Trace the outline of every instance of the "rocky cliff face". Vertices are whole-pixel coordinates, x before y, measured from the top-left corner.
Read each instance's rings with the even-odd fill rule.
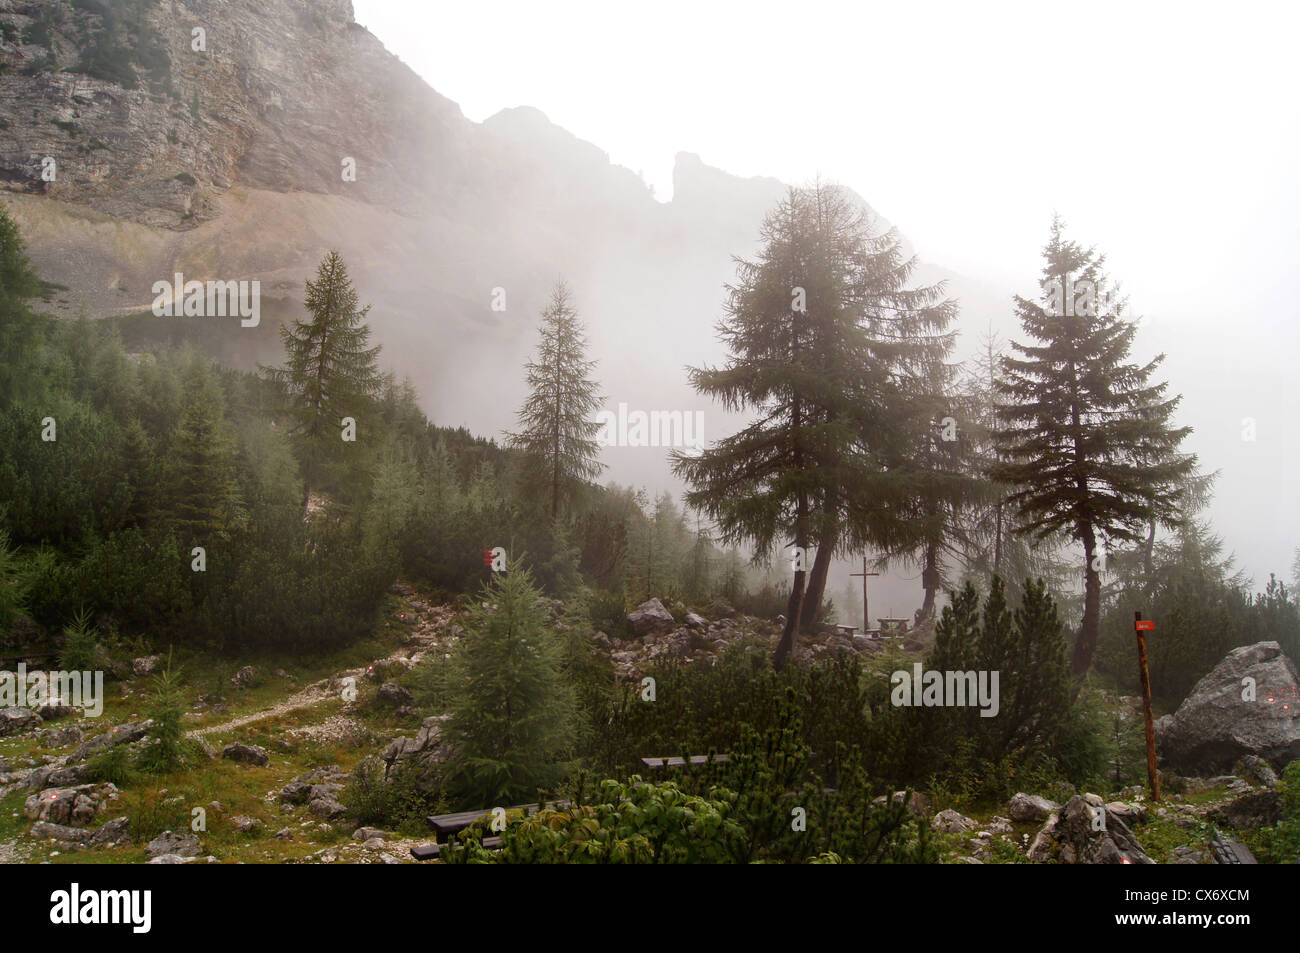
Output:
[[[31,0],[0,0],[0,178],[7,188],[77,203],[126,221],[173,229],[192,228],[221,214],[217,199],[233,187],[344,196],[387,208],[417,212],[452,203],[478,171],[458,161],[472,128],[454,104],[439,96],[354,22],[349,0],[182,0]],[[57,161],[57,177],[41,176],[46,156]],[[343,178],[346,159],[355,160],[355,182]]]
[[[714,331],[725,282],[735,277],[732,256],[754,250],[760,219],[786,189],[774,179],[736,179],[687,154],[677,156],[674,201],[660,204],[638,177],[529,108],[509,109],[481,124],[471,122],[353,21],[350,0],[0,0],[0,199],[18,220],[42,276],[69,289],[50,304],[58,313],[98,316],[149,309],[153,284],[181,271],[190,281],[259,279],[263,295],[298,313],[304,282],[328,249],[338,249],[348,263],[388,369],[410,376],[433,420],[492,434],[510,426],[524,388],[520,366],[533,346],[536,318],[556,277],[568,278],[588,327],[608,405],[708,412],[704,439],[723,435],[726,420],[687,386],[682,365],[722,359]],[[660,484],[668,467],[662,455],[611,450],[611,478]],[[274,354],[244,344],[255,336],[233,320],[219,329],[246,364],[280,359],[274,335],[264,335]],[[506,291],[506,311],[493,310],[496,288]]]

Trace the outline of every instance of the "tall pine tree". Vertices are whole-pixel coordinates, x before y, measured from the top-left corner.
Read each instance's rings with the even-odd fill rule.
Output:
[[[690,368],[692,386],[734,411],[751,411],[757,418],[737,434],[719,441],[698,455],[674,454],[675,470],[691,486],[685,501],[713,521],[724,544],[752,541],[758,561],[792,544],[807,553],[818,547],[809,574],[807,560],[796,562],[783,635],[773,659],[780,667],[793,650],[799,627],[820,608],[831,557],[838,551],[856,551],[868,545],[895,545],[916,532],[901,513],[913,481],[901,470],[910,442],[912,382],[926,365],[951,345],[944,332],[955,311],[939,287],[907,288],[915,261],[904,257],[896,233],[873,234],[869,212],[836,186],[819,186],[792,190],[762,224],[763,247],[755,261],[740,261],[718,333],[732,355],[722,368]]]
[[[588,376],[596,363],[585,359],[587,341],[581,323],[571,303],[571,292],[562,280],[553,290],[550,304],[541,317],[537,358],[525,365],[530,392],[518,414],[519,432],[508,434],[512,445],[526,453],[530,486],[533,480],[545,481],[552,520],[559,518],[561,503],[572,497],[577,484],[597,476],[602,471],[596,435],[601,425],[591,419],[599,404],[598,385]]]
[[[1192,428],[1174,428],[1169,424],[1180,397],[1165,397],[1166,385],[1149,383],[1164,354],[1141,366],[1127,362],[1137,324],[1121,315],[1125,303],[1116,296],[1103,270],[1104,258],[1065,238],[1059,217],[1045,248],[1039,302],[1016,296],[1016,309],[1024,330],[1036,343],[1012,343],[1019,357],[1003,359],[998,449],[1002,459],[992,472],[1012,487],[1007,503],[1018,511],[1017,532],[1041,539],[1063,532],[1083,546],[1085,586],[1083,618],[1071,658],[1076,675],[1089,669],[1097,642],[1101,593],[1099,547],[1109,540],[1140,542],[1150,521],[1172,527],[1179,522],[1181,481],[1195,466],[1194,458],[1178,453],[1179,444]]]
[[[358,308],[358,299],[341,256],[332,250],[319,265],[315,281],[307,281],[305,304],[311,319],[280,328],[287,355],[284,367],[263,369],[286,397],[304,476],[303,507],[305,513],[312,488],[326,479],[329,466],[340,460],[347,445],[342,439],[342,418],[357,415],[370,404],[384,382],[376,364],[380,346],[368,347],[370,328],[364,323],[370,307]]]

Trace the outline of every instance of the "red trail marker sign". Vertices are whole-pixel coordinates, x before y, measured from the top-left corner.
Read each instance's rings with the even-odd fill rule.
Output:
[[[1142,620],[1141,612],[1135,612],[1135,632],[1137,641],[1139,668],[1143,702],[1148,775],[1153,800],[1160,801],[1159,779],[1156,764],[1153,720],[1151,706],[1151,693],[1144,632],[1154,631],[1155,625],[1152,620]]]

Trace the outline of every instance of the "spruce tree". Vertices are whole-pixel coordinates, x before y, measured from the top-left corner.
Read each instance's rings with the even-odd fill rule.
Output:
[[[40,282],[30,263],[17,224],[0,205],[0,401],[12,400],[35,376],[35,330],[37,323],[29,308],[29,303],[40,291]]]
[[[1074,673],[1083,674],[1091,664],[1097,642],[1101,593],[1099,547],[1112,540],[1138,542],[1151,520],[1168,527],[1178,524],[1181,480],[1195,465],[1194,459],[1178,453],[1178,446],[1192,428],[1173,428],[1169,422],[1181,397],[1165,397],[1166,385],[1149,383],[1164,354],[1141,366],[1127,362],[1137,324],[1121,315],[1125,304],[1114,293],[1096,251],[1066,240],[1058,217],[1044,251],[1040,301],[1015,297],[1022,328],[1036,343],[1012,343],[1019,357],[1003,359],[1001,420],[998,447],[1003,459],[992,472],[1012,488],[1007,501],[1019,514],[1015,531],[1041,540],[1062,532],[1083,546],[1085,589],[1083,617],[1072,655]]]
[[[564,676],[565,649],[555,632],[547,628],[541,592],[535,585],[521,555],[499,583],[491,588],[485,586],[476,600],[449,663],[445,700],[450,717],[445,730],[456,756],[448,782],[465,806],[507,806],[554,786],[565,774],[564,759],[570,754],[576,728],[576,712],[573,689]]]
[[[583,327],[571,302],[571,292],[562,280],[554,288],[549,306],[543,312],[539,326],[539,341],[536,359],[525,365],[530,392],[518,414],[519,432],[508,434],[511,445],[523,451],[528,462],[527,477],[530,487],[541,481],[546,488],[551,518],[558,519],[561,503],[573,497],[577,483],[596,477],[602,470],[596,436],[601,424],[591,419],[599,404],[598,385],[589,376],[596,363],[585,359],[587,343]]]
[[[819,610],[832,555],[873,545],[896,545],[916,532],[902,514],[912,483],[900,466],[907,454],[915,378],[920,369],[951,346],[944,332],[955,311],[939,287],[907,288],[916,260],[904,258],[896,233],[873,234],[869,212],[837,187],[820,186],[792,190],[761,226],[762,248],[755,261],[739,260],[718,334],[732,354],[724,367],[689,369],[692,385],[734,412],[751,411],[757,418],[735,435],[718,441],[698,455],[674,454],[676,472],[688,482],[687,504],[709,516],[724,543],[752,542],[758,561],[794,546],[805,552],[804,568],[795,567],[783,634],[773,660],[780,667],[792,652],[799,627]],[[816,546],[809,573],[807,559]]]
[[[223,417],[223,399],[213,374],[196,357],[190,364],[185,390],[182,417],[171,446],[171,472],[168,517],[183,543],[206,546],[241,523],[243,512],[234,477],[233,447]]]
[[[330,464],[340,460],[346,444],[341,438],[341,418],[355,416],[368,406],[384,382],[376,364],[380,346],[368,347],[370,328],[364,323],[370,307],[358,308],[358,299],[341,256],[332,250],[319,265],[315,281],[307,280],[305,305],[311,317],[281,328],[281,338],[287,353],[284,367],[263,369],[286,397],[304,475],[303,508],[305,513],[312,488],[322,481]]]

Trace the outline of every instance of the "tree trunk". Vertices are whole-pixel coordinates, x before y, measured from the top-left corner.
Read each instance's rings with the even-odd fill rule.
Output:
[[[1100,574],[1094,567],[1094,557],[1096,549],[1096,540],[1091,526],[1086,526],[1084,534],[1085,562],[1085,604],[1082,624],[1075,644],[1072,661],[1073,670],[1076,675],[1083,675],[1090,668],[1097,643],[1099,623],[1100,587]]]
[[[829,568],[836,542],[834,534],[831,538],[823,540],[819,546],[808,580],[808,585],[800,618],[801,627],[809,627],[815,623],[817,614],[823,602]]]
[[[795,571],[794,582],[787,607],[786,620],[782,636],[773,657],[773,667],[778,670],[782,669],[792,652],[799,626],[799,619],[804,603],[806,572],[802,570]]]
[[[995,575],[1000,575],[1001,571],[1000,567],[1002,555],[1003,523],[1003,509],[1004,505],[1000,495],[996,509],[996,519],[995,542],[993,566],[993,571]]]
[[[916,618],[917,625],[933,617],[937,593],[940,585],[937,546],[933,544],[929,544],[926,549],[925,563],[922,573],[924,596],[923,604]]]

